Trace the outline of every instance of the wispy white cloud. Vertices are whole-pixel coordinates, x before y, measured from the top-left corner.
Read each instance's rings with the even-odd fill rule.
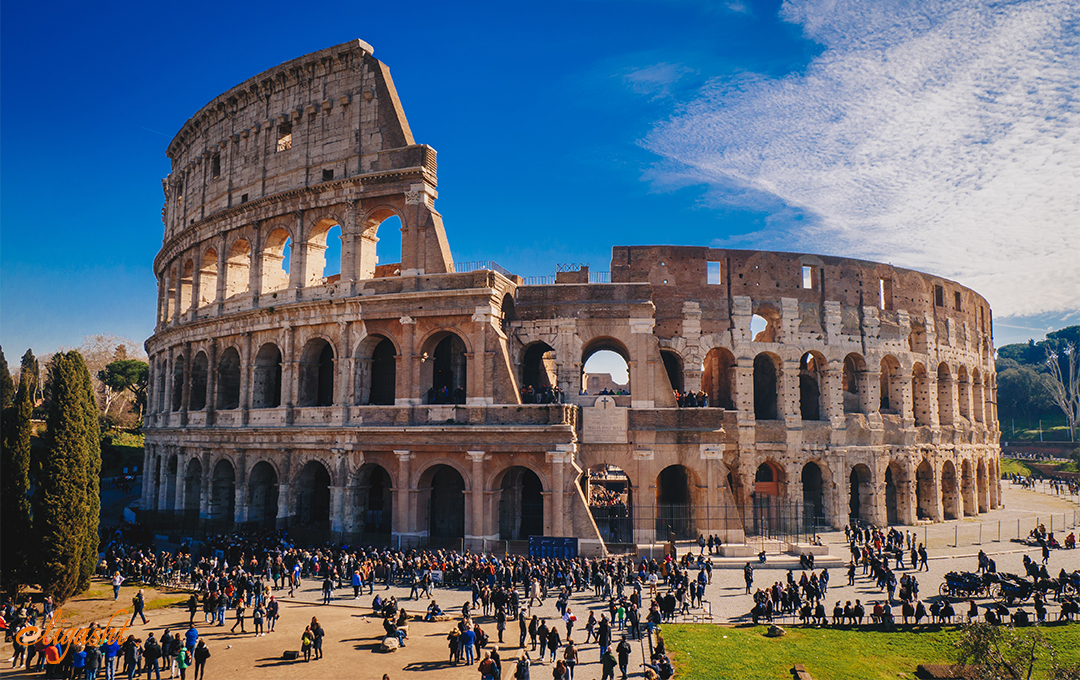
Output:
[[[646,136],[642,145],[665,158],[648,177],[659,186],[708,183],[710,200],[776,211],[789,248],[870,258],[955,278],[986,295],[999,315],[1020,315],[1080,309],[1080,4],[1072,0],[981,2],[974,0],[919,1],[801,0],[785,3],[781,16],[802,26],[805,34],[826,48],[802,73],[778,79],[751,75],[712,80],[692,101]],[[788,211],[806,219],[789,219]]]
[[[694,73],[694,69],[678,64],[662,62],[656,64],[627,70],[622,73],[622,78],[628,88],[635,93],[645,95],[655,99],[661,99],[670,96],[673,86],[687,75]]]
[[[746,14],[748,15],[752,13],[748,4],[740,0],[736,0],[725,3],[726,8],[733,13],[742,14]]]

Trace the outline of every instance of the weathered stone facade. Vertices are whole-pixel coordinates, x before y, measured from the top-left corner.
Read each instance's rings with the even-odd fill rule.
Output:
[[[492,264],[455,267],[438,211],[435,150],[414,142],[387,68],[359,40],[311,54],[264,72],[216,98],[189,120],[167,149],[174,169],[165,181],[165,242],[154,264],[159,283],[158,325],[146,346],[151,361],[143,508],[225,526],[310,528],[353,541],[369,535],[522,539],[530,535],[578,536],[584,550],[601,550],[601,536],[579,482],[584,470],[606,463],[623,469],[633,489],[632,514],[653,519],[660,505],[682,504],[695,519],[690,529],[739,541],[760,498],[794,499],[839,528],[856,517],[879,524],[969,516],[999,506],[998,429],[989,306],[982,297],[954,282],[892,266],[834,257],[690,247],[615,247],[609,277],[574,270],[532,285]],[[579,394],[585,361],[598,350],[613,350],[627,362],[631,394],[605,399]],[[378,263],[378,226],[392,216],[401,222],[401,263]],[[564,404],[522,404],[522,387],[561,387]],[[328,233],[341,231],[341,275],[323,277]],[[708,408],[678,408],[672,390],[708,393]],[[634,540],[651,543],[662,530],[653,520],[633,522]],[[755,315],[768,326],[751,338]]]

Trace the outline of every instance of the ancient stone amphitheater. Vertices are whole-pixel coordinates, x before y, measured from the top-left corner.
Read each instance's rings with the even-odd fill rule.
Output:
[[[615,246],[608,273],[568,266],[554,276],[526,280],[490,262],[454,263],[437,201],[436,152],[414,140],[387,68],[364,42],[353,41],[295,59],[256,76],[215,98],[188,120],[167,149],[173,170],[164,181],[164,243],[153,265],[159,284],[157,327],[146,346],[151,363],[142,515],[156,525],[193,530],[281,528],[310,539],[476,546],[537,536],[578,537],[581,551],[714,534],[737,544],[750,535],[800,541],[819,527],[948,520],[985,512],[1000,505],[998,434],[990,309],[983,297],[953,281],[884,264],[803,254],[665,246]],[[613,353],[629,372],[623,395],[583,394],[585,364],[598,352]],[[379,228],[400,229],[400,262],[380,261]]]

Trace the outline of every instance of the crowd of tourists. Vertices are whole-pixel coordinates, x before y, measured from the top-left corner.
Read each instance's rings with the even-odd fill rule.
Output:
[[[703,391],[691,391],[683,392],[679,390],[674,390],[673,392],[676,402],[679,407],[709,407],[709,398],[707,393]]]
[[[535,387],[531,384],[520,388],[521,403],[526,404],[551,404],[562,403],[562,390],[557,386],[543,385],[539,387]]]

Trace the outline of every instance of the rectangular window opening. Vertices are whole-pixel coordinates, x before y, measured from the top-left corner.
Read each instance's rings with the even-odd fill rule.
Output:
[[[221,159],[220,154],[213,154],[211,161],[211,172],[212,178],[216,178],[220,177],[221,173]]]
[[[814,269],[812,266],[802,265],[802,289],[810,289],[814,288]]]
[[[943,287],[939,285],[935,285],[935,305],[939,307],[944,307],[944,292]]]
[[[241,195],[241,203],[246,203],[248,200],[249,195],[246,193]]]
[[[334,178],[334,169],[323,169],[322,172],[322,181],[332,181]]]
[[[277,152],[279,152],[291,149],[292,143],[292,127],[291,123],[283,123],[278,128]]]
[[[892,311],[893,307],[893,298],[892,283],[891,279],[879,279],[880,310]]]
[[[719,285],[722,283],[721,276],[721,262],[707,262],[707,285]]]
[[[962,297],[961,292],[957,291],[954,294],[954,307],[955,311],[962,311]]]

